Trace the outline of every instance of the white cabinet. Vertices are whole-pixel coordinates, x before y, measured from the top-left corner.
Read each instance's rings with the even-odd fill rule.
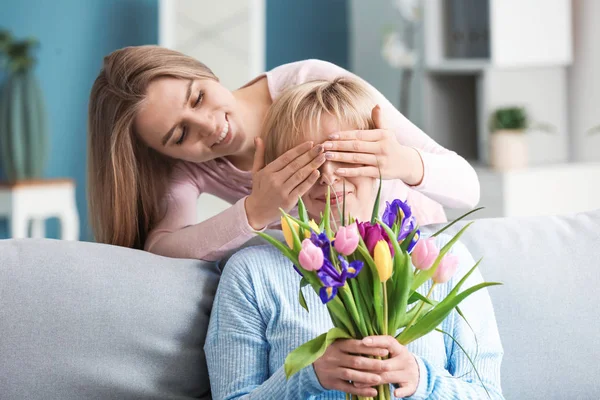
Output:
[[[534,67],[570,64],[572,60],[571,19],[571,0],[424,0],[424,40],[426,67],[433,70],[464,71],[480,70],[487,67],[508,68]],[[477,47],[476,51],[470,52],[461,48],[461,42],[472,47]]]

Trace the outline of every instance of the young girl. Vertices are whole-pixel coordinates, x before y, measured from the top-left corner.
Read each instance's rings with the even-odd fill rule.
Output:
[[[487,395],[466,356],[450,339],[434,331],[404,348],[391,336],[378,336],[357,340],[340,340],[331,345],[322,357],[287,380],[282,366],[290,351],[333,327],[326,307],[313,291],[304,290],[309,314],[298,303],[299,276],[281,253],[271,245],[248,248],[234,255],[224,269],[213,308],[205,349],[214,399],[345,399],[344,392],[365,396],[375,396],[372,386],[391,384],[395,398],[422,399],[485,399]],[[318,143],[326,141],[331,133],[347,129],[368,129],[374,124],[369,114],[372,106],[367,90],[358,82],[346,78],[332,81],[309,82],[287,90],[272,106],[266,120],[266,140],[267,158],[274,158],[303,140],[310,139]],[[470,323],[477,338],[456,312],[451,313],[440,327],[455,337],[472,358],[491,399],[502,399],[500,384],[500,366],[503,353],[488,292],[482,289],[461,303],[461,309]],[[310,217],[317,218],[324,209],[327,186],[340,196],[345,196],[347,213],[363,221],[369,220],[379,181],[371,176],[340,176],[339,169],[358,169],[364,167],[327,160],[321,168],[318,181],[303,197]],[[445,297],[460,278],[475,264],[466,247],[458,243],[452,249],[460,264],[455,278],[448,283],[437,285],[432,294],[435,301]],[[465,288],[482,282],[481,275],[477,271],[465,282]],[[370,359],[364,355],[389,356],[385,361]],[[441,248],[450,238],[441,236],[436,243]],[[332,207],[334,219],[341,220],[336,207]],[[283,128],[287,134],[284,140],[276,133]],[[431,289],[425,285],[424,294]]]
[[[354,76],[349,72],[325,61],[311,60],[282,65],[258,77],[239,89],[232,92],[223,87],[209,68],[195,59],[171,50],[155,46],[126,47],[108,55],[91,91],[89,107],[88,174],[90,216],[95,237],[98,242],[143,249],[166,256],[216,260],[252,237],[254,231],[263,229],[279,219],[279,208],[290,211],[296,203],[298,195],[303,195],[317,180],[316,171],[327,160],[359,164],[361,168],[348,168],[338,171],[339,176],[377,176],[379,167],[384,179],[396,181],[396,187],[402,187],[408,201],[419,208],[418,220],[422,224],[446,221],[442,207],[471,208],[477,204],[479,197],[479,182],[473,168],[460,156],[440,146],[398,112],[377,90],[367,85],[380,108],[373,110],[375,120],[374,129],[337,132],[325,143],[302,142],[265,167],[260,136],[262,123],[273,101],[286,89],[316,79],[332,79],[339,76]],[[211,193],[234,205],[209,220],[196,223],[196,200],[203,193]],[[284,139],[290,132],[278,131],[276,136]],[[377,126],[386,116],[387,128]]]

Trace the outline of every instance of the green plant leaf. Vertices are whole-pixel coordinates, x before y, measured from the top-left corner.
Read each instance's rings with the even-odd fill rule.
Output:
[[[331,215],[330,206],[330,187],[328,186],[327,190],[325,207],[323,220],[324,222],[324,231],[329,239],[332,237],[332,233],[330,225],[330,213]]]
[[[468,278],[475,270],[479,265],[482,260],[482,258],[480,258],[475,264],[461,279],[450,292],[449,295],[456,295],[462,286]]]
[[[302,288],[310,284],[306,277],[302,277],[299,288],[299,302],[302,307],[308,312],[310,312],[309,311],[304,295],[302,291]]]
[[[410,234],[409,233],[405,239],[404,239],[400,245],[400,247],[404,252],[408,252],[408,248],[414,237],[419,229],[419,226],[416,226]]]
[[[419,300],[412,308],[399,319],[398,324],[398,329],[405,327],[415,316],[419,312],[424,315],[431,310],[434,306],[434,304],[427,303]],[[400,335],[399,333],[396,337],[397,339]]]
[[[528,126],[528,118],[526,110],[522,107],[505,107],[497,109],[491,116],[490,123],[490,130],[493,132],[500,130],[525,130]]]
[[[470,295],[475,292],[486,287],[498,285],[502,283],[492,282],[483,282],[468,289],[455,296],[449,295],[429,312],[422,317],[413,325],[401,333],[398,339],[401,344],[406,345],[430,332],[436,328],[458,304]]]
[[[256,234],[278,249],[280,252],[294,263],[297,267],[299,264],[297,257],[288,246],[277,239],[272,237],[269,235],[262,232],[256,232]]]
[[[457,218],[447,225],[432,235],[430,236],[432,237],[436,237],[448,229],[456,223],[470,215],[485,208],[486,207],[481,207],[474,209],[464,214]]]
[[[439,328],[436,328],[435,330],[450,337],[453,341],[462,351],[466,356],[468,359],[478,378],[488,397],[489,398],[491,399],[491,397],[474,363],[469,355],[463,347],[452,335],[445,331]]]
[[[302,241],[299,236],[297,231],[294,229],[290,229],[291,232],[293,237],[293,241],[294,249],[293,249],[295,253],[299,253],[302,248],[301,241]],[[292,224],[293,218],[287,214],[284,214],[284,218],[285,218],[290,228],[292,227]]]
[[[347,332],[340,328],[336,327],[330,330],[326,333],[322,334],[315,338],[303,344],[288,354],[285,361],[284,368],[287,380],[296,373],[312,364],[313,363],[324,354],[328,347],[337,339],[350,339],[351,337]]]
[[[303,222],[307,224],[308,224],[308,216],[305,205],[303,201],[301,196],[298,196],[298,209],[299,219]]]
[[[424,296],[418,292],[414,291],[409,298],[408,303],[408,305],[412,304],[418,301],[422,301],[428,304],[435,305],[439,303],[439,302],[430,299]]]
[[[438,266],[443,258],[446,254],[451,248],[459,239],[466,230],[471,226],[473,222],[470,222],[461,229],[441,250],[436,260],[433,264],[432,267],[427,270],[421,271],[416,275],[411,288],[412,291],[416,291],[420,286],[428,280],[432,278],[436,271]]]
[[[371,223],[373,224],[378,216],[379,210],[380,201],[382,185],[382,179],[381,172],[378,165],[379,175],[379,186],[375,202],[373,207],[371,219]]]

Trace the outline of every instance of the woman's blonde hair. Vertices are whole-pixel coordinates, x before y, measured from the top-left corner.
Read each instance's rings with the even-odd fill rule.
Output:
[[[371,113],[374,103],[372,98],[366,86],[357,79],[344,77],[331,80],[320,80],[310,81],[287,89],[274,101],[265,118],[262,137],[265,144],[265,162],[269,163],[287,151],[304,141],[309,140],[322,141],[321,120],[323,113],[333,116],[341,126],[348,126],[354,129],[374,129]]]
[[[103,67],[93,85],[90,96],[88,120],[88,199],[90,219],[95,240],[102,243],[142,249],[148,233],[160,218],[160,205],[166,190],[166,183],[175,161],[148,147],[134,132],[134,118],[144,101],[149,83],[160,77],[169,77],[183,79],[209,79],[218,80],[209,68],[195,59],[179,52],[156,46],[125,47],[113,52],[104,58]]]

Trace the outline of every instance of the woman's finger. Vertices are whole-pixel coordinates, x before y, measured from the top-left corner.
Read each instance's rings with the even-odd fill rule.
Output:
[[[284,182],[288,181],[292,176],[298,172],[303,168],[311,163],[315,162],[316,159],[323,159],[323,161],[318,164],[319,166],[325,161],[323,153],[323,146],[319,144],[308,151],[304,153],[297,157],[289,163],[284,168],[279,171],[279,175]]]
[[[360,340],[349,339],[345,340],[336,341],[337,347],[338,350],[349,354],[357,354],[367,356],[375,356],[384,357],[388,355],[389,351],[384,348],[377,348],[374,346],[367,346]]]
[[[302,182],[296,188],[292,190],[290,194],[290,198],[297,199],[307,193],[310,189],[318,180],[320,176],[319,170],[313,170],[306,179]]]
[[[330,141],[323,143],[323,148],[328,152],[336,151],[339,152],[352,152],[359,153],[380,154],[382,149],[381,148],[381,144],[377,141],[368,141],[357,139],[353,139],[351,140],[340,140]]]
[[[342,392],[364,397],[375,397],[377,394],[377,390],[371,387],[359,388],[348,382],[340,380],[333,384],[333,389]]]
[[[405,349],[394,337],[387,335],[380,335],[378,336],[370,336],[362,339],[362,343],[367,347],[379,348],[383,348],[388,350],[390,354],[390,359],[398,355]]]
[[[336,378],[348,382],[356,382],[360,384],[367,384],[373,386],[380,384],[381,378],[378,374],[361,371],[354,370],[349,368],[337,368],[333,373]]]
[[[351,355],[346,353],[342,353],[339,357],[339,365],[343,367],[350,368],[356,370],[368,372],[379,373],[384,371],[384,365],[383,360],[361,356]]]
[[[311,160],[304,166],[292,173],[284,183],[284,187],[288,192],[292,192],[293,190],[304,182],[310,177],[313,172],[317,170],[325,163],[326,159],[324,154],[320,154],[316,157]],[[297,197],[294,198],[297,200]]]
[[[359,153],[330,152],[325,153],[325,157],[330,161],[353,164],[361,164],[366,165],[377,166],[378,164],[377,156],[373,154]]]
[[[373,129],[369,130],[352,130],[335,132],[328,136],[329,141],[350,141],[354,140],[370,142],[375,142],[381,140],[385,137],[385,131],[378,129]]]
[[[313,150],[313,141],[302,143],[286,152],[273,161],[264,168],[270,171],[273,172],[281,171],[282,170],[299,157],[304,154]]]
[[[255,144],[255,151],[253,163],[252,174],[255,174],[265,166],[265,159],[264,161],[265,154],[264,147],[264,143],[261,138],[255,138],[254,142]]]
[[[379,178],[379,173],[380,173],[378,168],[373,166],[366,166],[368,167],[346,168],[340,168],[335,171],[336,175],[346,177],[356,177],[361,176],[366,177]]]

